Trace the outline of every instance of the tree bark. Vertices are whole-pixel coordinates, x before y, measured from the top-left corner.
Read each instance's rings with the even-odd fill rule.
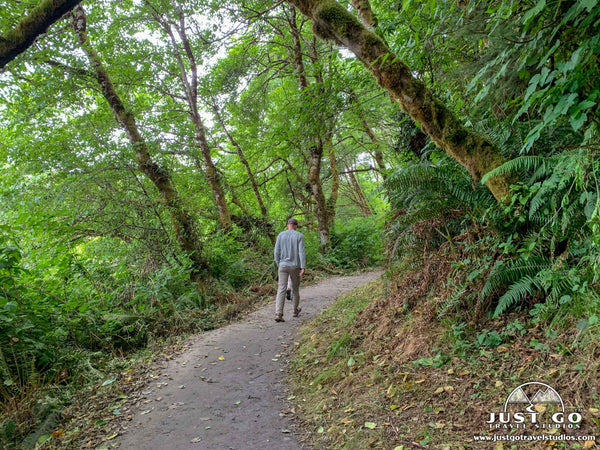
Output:
[[[40,4],[31,10],[29,14],[20,21],[14,29],[0,36],[0,69],[26,50],[30,47],[38,36],[45,33],[49,27],[81,2],[81,0],[43,0]]]
[[[189,109],[190,117],[194,127],[194,137],[200,148],[205,167],[205,173],[214,197],[221,226],[226,230],[231,228],[232,222],[225,194],[221,184],[219,174],[212,158],[203,121],[198,109],[198,68],[195,57],[188,39],[183,14],[179,16],[180,24],[175,27],[180,39],[190,66],[190,79],[188,79],[186,67],[170,24],[160,18],[155,10],[155,17],[170,37],[173,47],[174,53],[180,68],[180,75]]]
[[[93,66],[97,81],[104,97],[108,103],[117,121],[125,131],[135,151],[135,159],[141,172],[145,174],[155,186],[161,195],[169,211],[178,241],[183,251],[188,254],[193,264],[192,279],[198,282],[203,272],[207,269],[207,265],[201,256],[201,250],[197,236],[193,219],[183,206],[169,173],[152,160],[147,145],[138,128],[134,117],[131,112],[126,109],[112,82],[106,69],[102,63],[98,54],[90,45],[86,31],[86,16],[83,7],[79,6],[74,9],[73,25],[81,46],[88,57]]]
[[[331,222],[329,213],[330,208],[334,208],[337,201],[337,189],[339,186],[339,175],[337,175],[338,183],[329,202],[325,199],[321,178],[321,164],[323,156],[324,141],[329,143],[330,153],[333,157],[335,162],[335,156],[333,152],[330,132],[326,132],[326,136],[316,136],[317,144],[309,149],[309,164],[308,179],[313,197],[315,202],[315,213],[317,220],[321,250],[322,253],[326,253],[330,245],[330,226]],[[290,13],[289,20],[293,44],[293,59],[300,87],[304,95],[311,95],[307,89],[309,85],[303,60],[301,41],[301,30],[297,28],[295,6],[290,5]],[[318,62],[318,55],[314,41],[310,48],[312,61],[316,66]],[[321,73],[317,70],[314,74],[316,83],[323,84],[323,79]],[[336,170],[335,165],[332,170]]]
[[[364,26],[360,20],[335,0],[286,0],[295,5],[304,14],[313,20],[313,32],[323,39],[331,40],[350,49],[379,82],[414,120],[419,123],[423,131],[440,147],[467,169],[474,180],[479,182],[486,173],[502,164],[504,160],[497,147],[486,138],[465,128],[455,115],[427,89],[424,83],[414,77],[410,68],[393,53],[383,40]],[[511,179],[510,175],[491,178],[486,184],[496,199],[500,201],[504,197],[508,196]]]
[[[331,191],[328,199],[327,200],[327,217],[330,228],[333,227],[336,213],[336,208],[339,196],[340,178],[335,152],[330,132],[326,140],[328,152],[331,174],[332,179],[331,186]]]
[[[378,23],[376,18],[372,10],[369,0],[352,0],[352,4],[358,13],[364,26],[372,31],[376,28]]]
[[[330,234],[326,200],[322,187],[322,184],[320,179],[321,165],[323,154],[323,144],[320,139],[318,144],[310,148],[310,156],[311,156],[308,176],[313,196],[315,200],[315,212],[317,219],[319,231],[319,238],[322,253],[326,253],[330,245]]]

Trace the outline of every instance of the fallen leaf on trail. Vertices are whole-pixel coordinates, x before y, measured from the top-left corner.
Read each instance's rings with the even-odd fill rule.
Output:
[[[208,430],[212,427],[209,426],[206,426],[205,429]]]
[[[237,405],[241,404],[241,401],[237,401],[233,404]]]
[[[340,422],[345,425],[349,425],[354,423],[354,421],[350,419],[346,418],[345,418],[340,421]]]
[[[319,427],[317,431],[318,433],[322,433],[324,432],[324,428],[322,426],[320,427]]]
[[[593,441],[586,441],[583,447],[585,449],[589,449],[594,447],[595,446],[595,442]]]
[[[106,440],[111,440],[118,436],[118,433],[116,433],[110,436],[106,437]]]
[[[441,387],[437,389],[436,390],[434,393],[435,394],[439,394],[443,392],[444,392],[444,388],[442,387]]]
[[[375,429],[377,425],[376,423],[372,422],[365,422],[364,426],[367,428],[371,429]]]
[[[592,408],[594,407],[590,408],[589,407],[589,412],[595,413],[600,411],[599,410],[598,408]],[[589,442],[591,442],[590,440]]]
[[[400,408],[400,405],[390,405],[390,410],[392,410],[392,411],[397,409]]]
[[[218,358],[221,362],[222,361],[226,359],[225,358],[223,355]]]
[[[209,417],[203,417],[199,419],[202,421],[208,421],[212,419]]]
[[[498,381],[495,382],[495,387],[499,387],[503,386],[504,383],[503,382],[498,380]]]
[[[176,402],[172,404],[167,408],[170,409],[175,409],[180,407],[184,405],[184,403],[182,402]]]
[[[180,385],[178,388],[180,389],[184,389],[186,387],[184,385]]]
[[[281,357],[281,354],[276,354],[275,357],[277,358]]]
[[[291,433],[291,431],[287,429],[282,429],[281,432],[287,434],[287,433]]]
[[[193,443],[197,443],[201,442],[202,438],[201,437],[197,437],[193,439],[189,442]]]
[[[417,384],[420,384],[426,381],[425,379],[421,379],[414,382]]]
[[[155,408],[151,408],[153,409],[143,411],[142,410],[141,415],[144,415],[149,413]]]

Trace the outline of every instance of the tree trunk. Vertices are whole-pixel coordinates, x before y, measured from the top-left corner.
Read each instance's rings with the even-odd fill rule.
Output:
[[[139,168],[153,183],[161,195],[170,213],[178,241],[181,247],[189,256],[193,264],[192,276],[194,281],[198,281],[202,273],[208,268],[201,256],[201,250],[195,229],[195,225],[191,216],[184,208],[168,172],[152,160],[147,145],[138,128],[134,117],[131,112],[126,109],[97,53],[90,45],[86,31],[86,16],[82,6],[77,6],[74,11],[73,25],[81,45],[93,66],[96,78],[104,97],[108,103],[117,121],[125,131],[135,151],[135,158]]]
[[[352,4],[358,13],[364,26],[368,29],[372,31],[376,28],[378,23],[370,5],[369,0],[352,0]]]
[[[486,173],[502,164],[504,160],[498,149],[486,138],[465,128],[453,113],[427,89],[425,85],[414,77],[410,68],[394,54],[381,38],[369,30],[351,13],[335,0],[287,0],[299,8],[301,12],[313,20],[313,30],[320,38],[332,40],[350,49],[374,76],[380,85],[389,91],[392,96],[413,119],[420,124],[423,131],[439,146],[466,168],[474,180],[479,182]],[[492,177],[486,184],[496,199],[500,201],[504,197],[508,197],[511,175]]]
[[[19,22],[16,27],[0,37],[0,69],[30,47],[38,36],[45,33],[49,27],[81,2],[81,0],[43,0],[40,4],[31,10],[30,13]]]
[[[327,216],[329,227],[333,227],[335,218],[337,201],[338,201],[340,182],[339,172],[334,148],[330,133],[328,133],[327,140],[327,145],[332,179],[330,196],[327,200]]]
[[[186,67],[169,22],[160,19],[158,12],[154,11],[157,20],[163,27],[171,39],[175,56],[180,68],[180,75],[189,109],[190,117],[194,127],[194,137],[200,148],[205,167],[205,173],[215,200],[221,226],[226,230],[231,228],[232,222],[225,194],[220,181],[220,177],[212,158],[206,135],[204,124],[198,109],[198,70],[196,59],[186,34],[186,28],[183,13],[180,12],[179,25],[175,27],[182,44],[189,63],[191,80],[188,79]]]
[[[310,156],[308,177],[315,204],[315,214],[317,219],[321,252],[326,253],[330,245],[330,217],[328,213],[329,207],[334,206],[337,201],[337,188],[329,203],[326,201],[321,180],[321,166],[324,145],[322,136],[316,138],[317,144],[309,149]],[[297,28],[295,7],[291,4],[289,21],[290,25],[293,44],[293,59],[300,87],[305,95],[312,95],[307,91],[308,81],[305,74],[301,43],[301,31]],[[313,41],[311,48],[313,63],[317,62],[318,55]],[[316,82],[322,84],[323,80],[321,74],[317,71],[315,75]],[[328,131],[324,139],[331,144],[331,135]],[[330,145],[330,153],[333,157],[335,163],[335,156],[333,152],[332,145]],[[337,175],[338,181],[339,188],[339,175]]]
[[[320,178],[321,164],[323,153],[323,144],[320,140],[318,145],[310,148],[311,159],[308,176],[312,191],[313,196],[315,200],[315,212],[318,222],[320,246],[323,253],[327,253],[330,243],[329,220],[328,222],[327,206]]]
[[[351,184],[356,197],[356,203],[359,207],[364,217],[370,217],[373,213],[368,203],[360,184],[351,168],[347,167],[346,175]]]
[[[350,92],[350,98],[351,102],[357,105],[357,113],[363,129],[371,141],[374,146],[374,150],[373,155],[378,167],[382,174],[384,181],[387,177],[387,173],[385,164],[383,154],[379,147],[379,141],[377,137],[369,125],[366,119],[363,109],[360,107],[357,94],[351,89]]]

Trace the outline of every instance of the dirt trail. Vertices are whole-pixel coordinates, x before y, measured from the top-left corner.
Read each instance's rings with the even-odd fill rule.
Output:
[[[302,448],[291,431],[292,414],[285,410],[284,371],[294,345],[294,335],[300,324],[313,318],[332,303],[337,296],[378,277],[382,272],[371,272],[355,276],[335,277],[300,290],[302,312],[299,318],[292,318],[291,302],[286,301],[285,323],[274,322],[274,302],[252,313],[241,322],[195,336],[187,342],[183,353],[164,364],[161,375],[152,382],[144,392],[149,401],[136,412],[126,433],[108,444],[118,443],[123,450],[233,449],[238,450],[258,448],[284,450]]]

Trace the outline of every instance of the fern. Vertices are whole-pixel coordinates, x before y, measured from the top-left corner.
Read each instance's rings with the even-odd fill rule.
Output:
[[[504,261],[501,261],[494,266],[480,294],[482,299],[487,297],[493,291],[497,288],[515,283],[526,277],[534,278],[540,271],[548,270],[551,266],[551,262],[547,258],[541,257],[534,257],[527,260],[520,259]]]
[[[554,158],[537,156],[520,156],[507,162],[485,174],[482,178],[481,183],[485,184],[491,178],[506,175],[512,173],[517,173],[521,174],[534,172],[535,173],[546,173],[550,172],[552,167],[555,163]]]
[[[494,313],[494,318],[500,315],[513,305],[523,300],[527,295],[531,295],[536,291],[538,286],[534,277],[526,276],[515,283],[512,284],[505,293],[499,298],[497,306]]]

